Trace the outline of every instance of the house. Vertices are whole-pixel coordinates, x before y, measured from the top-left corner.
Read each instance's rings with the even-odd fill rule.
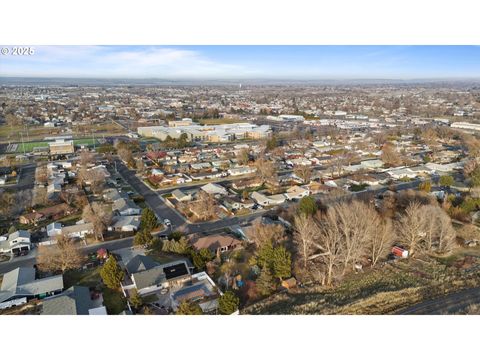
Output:
[[[222,195],[224,196],[228,194],[227,190],[223,187],[220,185],[212,183],[209,183],[201,187],[201,191],[202,190],[209,194],[214,195]]]
[[[54,222],[47,225],[47,236],[50,237],[54,237],[62,235],[62,226],[61,224],[57,222]]]
[[[182,287],[170,293],[171,304],[174,311],[177,311],[179,305],[184,301],[194,302],[199,305],[203,313],[208,314],[216,313],[219,306],[218,299],[222,294],[222,292],[218,290],[218,288],[211,278],[204,272],[191,275],[191,281],[184,283]]]
[[[268,196],[265,195],[255,191],[249,196],[258,204],[264,206],[278,205],[283,203],[284,201],[285,203],[286,197],[282,194],[280,194]]]
[[[141,212],[141,210],[131,199],[127,198],[119,198],[113,202],[112,209],[112,211],[117,211],[120,215],[124,216],[129,215],[139,215]]]
[[[401,167],[399,168],[393,168],[386,171],[392,178],[397,179],[407,178],[412,179],[414,178],[418,175],[410,169],[405,167]]]
[[[191,194],[186,194],[180,190],[178,189],[174,189],[176,190],[172,191],[172,195],[177,201],[182,202],[191,201],[192,199],[192,198]]]
[[[4,274],[0,289],[0,307],[8,307],[8,302],[16,299],[25,298],[28,300],[35,298],[45,298],[57,294],[63,290],[63,276],[59,275],[36,279],[36,271],[34,268],[20,267]]]
[[[178,285],[190,279],[191,273],[186,260],[179,260],[173,261],[163,264],[159,264],[149,257],[144,255],[137,255],[132,258],[124,265],[128,276],[127,280],[122,283],[122,288],[125,294],[130,290],[136,289],[139,294],[143,295]]]
[[[108,188],[110,189],[105,189],[103,192],[103,197],[106,201],[113,202],[123,197],[123,195],[115,188]]]
[[[310,195],[310,191],[307,188],[299,186],[295,186],[288,188],[285,194],[285,195],[288,200],[299,199]]]
[[[242,167],[237,167],[229,169],[228,170],[228,174],[231,176],[237,176],[249,174],[257,172],[256,171],[256,169],[248,166],[240,166]]]
[[[216,234],[200,237],[193,236],[190,240],[193,247],[197,250],[208,249],[214,253],[218,251],[223,252],[235,249],[242,244],[242,241],[233,236],[226,234]]]
[[[83,239],[88,234],[92,234],[94,229],[93,223],[84,223],[82,224],[77,224],[69,226],[63,227],[62,230],[62,235],[69,238],[79,238]]]
[[[31,243],[30,232],[23,230],[19,230],[9,235],[8,238],[4,237],[0,237],[3,241],[0,240],[0,253],[4,253],[8,254],[17,255],[23,252],[28,252],[31,248]]]
[[[113,224],[112,222],[111,228],[112,227],[114,231],[126,232],[130,232],[137,231],[140,226],[141,219],[140,216],[117,216],[112,219]]]
[[[37,212],[35,211],[33,212],[28,214],[22,215],[19,218],[19,222],[22,224],[28,225],[31,224],[36,224],[40,221],[44,220],[46,218],[45,217],[41,212]]]
[[[255,202],[251,199],[244,199],[237,196],[233,197],[228,197],[223,200],[223,204],[228,210],[249,209],[253,208],[255,206]]]
[[[107,315],[105,306],[95,306],[95,302],[92,298],[92,295],[89,288],[81,286],[73,286],[61,293],[61,294],[50,297],[46,299],[42,302],[42,308],[41,315]]]
[[[232,188],[236,190],[241,190],[249,188],[254,188],[262,186],[263,182],[260,178],[255,178],[251,179],[244,179],[236,181],[232,183]]]

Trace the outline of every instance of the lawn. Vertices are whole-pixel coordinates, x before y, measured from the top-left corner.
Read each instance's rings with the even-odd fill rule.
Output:
[[[100,267],[90,269],[84,270],[70,270],[64,273],[63,277],[64,279],[64,288],[67,289],[72,286],[77,285],[75,286],[95,287],[100,288],[102,291],[104,303],[109,314],[119,314],[126,308],[126,301],[122,293],[105,287],[102,282],[100,275]]]
[[[120,291],[113,290],[108,288],[103,288],[103,296],[104,304],[107,309],[108,314],[113,315],[121,314],[120,313],[125,310],[126,306],[126,299]]]
[[[92,269],[82,270],[70,270],[65,272],[63,276],[64,282],[64,288],[67,289],[72,286],[75,285],[89,287],[93,287],[101,285],[102,281],[100,275],[100,271],[101,267],[97,267]]]

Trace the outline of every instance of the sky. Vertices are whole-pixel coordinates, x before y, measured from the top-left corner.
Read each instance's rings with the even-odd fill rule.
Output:
[[[34,46],[34,55],[15,56],[11,55],[12,46],[0,46],[2,48],[8,48],[10,53],[6,55],[0,55],[0,77],[43,77],[149,79],[269,79],[290,80],[397,79],[480,79],[480,46],[267,46]]]

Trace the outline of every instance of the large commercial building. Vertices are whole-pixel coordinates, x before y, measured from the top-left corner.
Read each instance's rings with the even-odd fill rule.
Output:
[[[233,124],[227,124],[208,126],[204,126],[197,124],[192,124],[187,126],[175,124],[175,126],[169,127],[162,126],[140,127],[137,130],[138,134],[145,137],[154,137],[164,141],[168,136],[174,139],[178,139],[183,134],[187,134],[189,141],[222,142],[226,142],[238,139],[260,139],[268,137],[271,133],[271,128],[267,125],[258,126],[250,123],[235,123]]]

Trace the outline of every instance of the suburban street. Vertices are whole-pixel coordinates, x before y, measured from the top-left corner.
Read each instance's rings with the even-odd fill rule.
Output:
[[[14,189],[17,191],[33,189],[34,185],[35,175],[36,163],[28,164],[27,165],[19,166],[18,175],[18,182],[15,184],[5,185],[1,186],[6,189]]]
[[[400,311],[396,314],[405,315],[431,315],[452,314],[466,308],[470,305],[475,304],[480,302],[480,288],[470,288],[462,291],[426,301],[412,306],[406,309]]]

